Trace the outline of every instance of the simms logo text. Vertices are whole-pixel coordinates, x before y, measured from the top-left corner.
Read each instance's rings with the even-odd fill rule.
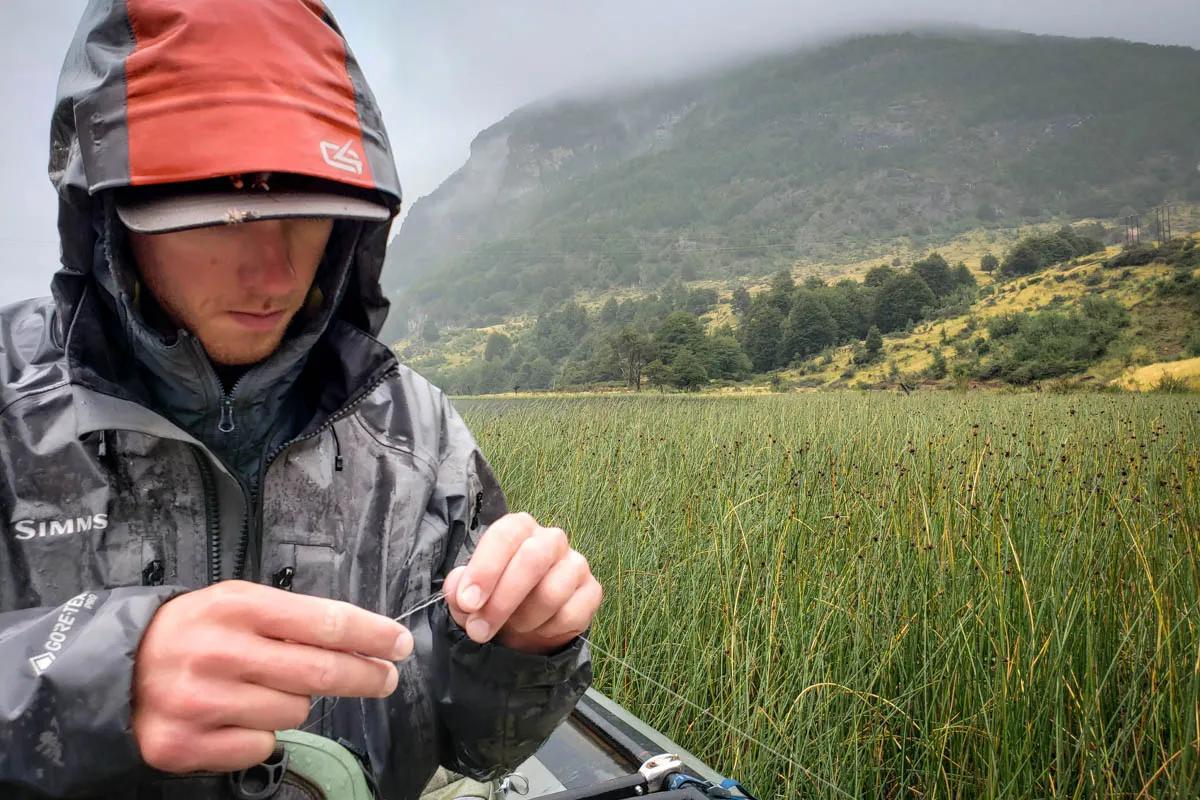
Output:
[[[105,529],[108,525],[108,515],[103,513],[61,520],[44,520],[38,521],[26,519],[17,521],[13,524],[16,531],[16,539],[21,540],[69,535],[95,530]]]

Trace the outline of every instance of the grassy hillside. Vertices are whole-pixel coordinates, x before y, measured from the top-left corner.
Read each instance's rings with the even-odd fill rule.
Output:
[[[1149,249],[1139,264],[1116,266],[1124,248],[1114,245],[1016,277],[979,270],[984,256],[1015,252],[1018,242],[1053,232],[1053,224],[1004,230],[973,230],[943,242],[937,252],[965,266],[978,286],[929,310],[914,324],[884,331],[877,356],[864,360],[862,332],[816,348],[776,370],[748,371],[729,380],[712,373],[704,391],[736,392],[806,388],[990,385],[1005,381],[1030,382],[988,366],[998,360],[1006,342],[991,342],[993,330],[1003,322],[1071,325],[1070,316],[1095,312],[1094,301],[1106,302],[1125,317],[1100,348],[1079,362],[1053,371],[1057,386],[1086,385],[1131,389],[1156,388],[1165,374],[1178,380],[1175,389],[1200,383],[1200,375],[1174,363],[1200,354],[1200,233],[1176,240],[1175,251]],[[415,335],[396,344],[403,360],[456,393],[510,391],[513,387],[617,389],[622,377],[603,365],[618,323],[603,323],[618,308],[637,307],[631,324],[655,339],[670,312],[686,307],[694,295],[708,294],[696,322],[710,343],[731,335],[745,352],[753,353],[746,336],[747,312],[734,310],[737,291],[746,290],[751,304],[769,301],[777,275],[769,279],[693,281],[656,294],[629,288],[578,294],[565,305],[539,314],[521,314],[483,328],[445,328],[434,343]],[[792,275],[801,287],[817,285],[815,275],[828,285],[861,287],[881,265],[913,263],[927,254],[903,246],[877,260],[793,266]],[[547,321],[562,320],[572,308],[587,324],[555,355],[546,336]],[[1177,225],[1200,227],[1200,207],[1176,208]],[[764,335],[784,340],[794,319],[782,320]],[[508,348],[498,357],[487,349],[492,338],[502,339]],[[530,365],[543,360],[548,356],[541,379],[530,375]],[[1076,229],[1101,230],[1095,221],[1083,220]]]
[[[969,231],[1007,229],[1060,216],[1110,218],[1169,200],[1200,200],[1200,142],[1193,133],[1200,128],[1200,52],[1185,48],[1035,36],[930,33],[865,37],[780,56],[661,87],[525,107],[478,136],[466,165],[433,194],[416,202],[389,253],[388,288],[397,308],[388,334],[402,339],[410,324],[431,318],[442,324],[486,325],[585,292],[658,289],[669,282],[763,276],[783,267],[867,261],[905,241],[914,253]]]
[[[1084,297],[1099,295],[1114,299],[1131,312],[1131,322],[1102,359],[1076,378],[1099,384],[1113,383],[1129,389],[1152,389],[1160,376],[1150,374],[1163,367],[1154,365],[1183,356],[1187,337],[1196,328],[1198,308],[1194,299],[1162,293],[1158,287],[1173,276],[1174,270],[1165,264],[1157,263],[1115,270],[1104,267],[1105,261],[1120,251],[1116,246],[1025,279],[995,285],[994,291],[972,305],[968,313],[919,325],[913,332],[884,337],[885,355],[879,362],[861,369],[852,369],[850,347],[839,348],[827,364],[813,363],[809,369],[789,370],[785,376],[799,385],[830,387],[866,385],[887,381],[897,373],[916,381],[929,367],[937,350],[953,365],[956,344],[972,337],[987,337],[986,324],[989,319],[1008,314],[1077,308]],[[1188,380],[1193,373],[1184,370],[1182,376]]]

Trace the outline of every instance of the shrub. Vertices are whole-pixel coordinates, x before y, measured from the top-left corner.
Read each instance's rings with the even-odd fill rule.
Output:
[[[1200,357],[1200,328],[1196,328],[1188,337],[1185,341],[1184,348],[1185,354],[1192,357]]]
[[[998,379],[1018,384],[1080,372],[1106,352],[1109,345],[1129,322],[1128,310],[1115,301],[1101,297],[1090,297],[1085,299],[1079,311],[1075,313],[1047,312],[1012,314],[993,319],[988,326],[992,344],[989,361],[981,365],[976,372],[977,378]]]
[[[1151,263],[1158,255],[1158,249],[1152,245],[1144,244],[1137,244],[1125,247],[1122,251],[1105,261],[1104,265],[1109,268],[1113,268],[1129,266],[1139,266]]]
[[[1184,379],[1164,372],[1151,390],[1157,393],[1178,394],[1188,393],[1192,390]]]

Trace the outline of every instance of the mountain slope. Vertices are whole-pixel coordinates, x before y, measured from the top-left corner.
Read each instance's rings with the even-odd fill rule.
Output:
[[[524,108],[477,136],[465,167],[412,208],[389,252],[388,289],[397,307],[386,335],[399,339],[413,320],[429,316],[441,322],[483,324],[585,291],[624,286],[652,289],[670,280],[767,274],[782,266],[855,260],[878,242],[910,237],[918,246],[979,226],[1007,226],[1057,215],[1109,217],[1171,199],[1200,200],[1200,94],[1200,52],[1185,48],[1054,37],[939,33],[869,36],[761,61],[667,86],[595,98],[558,101]]]

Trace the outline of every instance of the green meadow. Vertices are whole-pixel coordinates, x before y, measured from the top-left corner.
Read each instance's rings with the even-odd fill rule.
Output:
[[[512,506],[567,530],[607,589],[592,639],[737,729],[715,723],[609,657],[596,655],[596,686],[721,771],[742,780],[761,798],[995,798],[1200,797],[1200,397],[1186,395],[938,393],[900,394],[846,392],[799,395],[464,399],[457,403],[498,473]]]

